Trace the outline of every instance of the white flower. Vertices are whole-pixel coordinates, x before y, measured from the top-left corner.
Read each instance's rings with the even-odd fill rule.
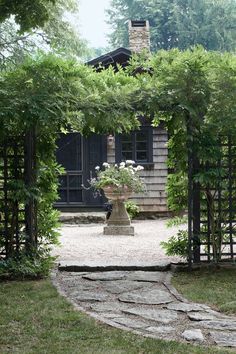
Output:
[[[121,167],[119,168],[124,168],[125,166],[125,162],[121,162],[119,166]]]
[[[126,162],[124,162],[128,165],[132,165],[135,164],[135,161],[131,160],[126,160]]]
[[[100,169],[100,166],[96,166],[95,169],[97,171],[101,170]]]
[[[105,168],[109,168],[111,166],[106,162],[104,162],[103,165]]]
[[[136,167],[136,171],[139,171],[144,170],[144,167],[139,165]]]

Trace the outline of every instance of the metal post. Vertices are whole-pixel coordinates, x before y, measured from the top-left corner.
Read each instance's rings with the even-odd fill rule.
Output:
[[[192,188],[193,186],[193,202],[192,206],[193,210],[192,209],[193,221],[193,257],[194,263],[199,263],[200,261],[200,244],[201,246],[200,237],[200,207],[201,209],[200,200],[200,184],[193,181]],[[193,167],[192,169],[193,173],[193,177],[197,173],[199,172],[200,166],[199,159],[197,155],[197,152],[194,148],[192,159],[193,159],[192,163]]]
[[[35,145],[36,141],[36,136],[35,129],[32,128],[26,133],[25,138],[25,182],[26,188],[30,188],[35,187],[36,183],[36,149]],[[35,199],[31,196],[26,203],[25,208],[26,236],[27,234],[26,246],[26,250],[29,251],[33,248],[37,248],[37,224],[36,203]]]
[[[187,144],[188,164],[188,266],[191,271],[192,265],[192,224],[193,204],[193,197],[192,193],[193,181],[192,179],[193,175],[193,166],[192,161],[193,163],[192,156],[192,135],[191,122],[189,113],[188,112],[186,116],[187,136]]]

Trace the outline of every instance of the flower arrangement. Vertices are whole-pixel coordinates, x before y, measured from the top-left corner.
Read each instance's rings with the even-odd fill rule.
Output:
[[[145,184],[143,180],[139,175],[139,171],[143,170],[143,167],[138,165],[139,166],[134,167],[135,161],[128,160],[119,164],[110,165],[104,161],[102,170],[99,165],[95,168],[97,177],[90,180],[90,186],[96,190],[100,190],[110,186],[114,187],[117,192],[121,192],[124,188],[132,192],[138,193],[145,191]]]

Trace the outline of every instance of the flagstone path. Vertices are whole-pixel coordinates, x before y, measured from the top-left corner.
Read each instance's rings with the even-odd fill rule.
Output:
[[[142,335],[169,340],[175,340],[183,342],[189,342],[204,345],[215,345],[236,348],[236,317],[227,316],[215,311],[208,306],[189,302],[185,299],[170,284],[171,272],[126,271],[111,271],[94,273],[57,271],[52,276],[53,282],[61,294],[65,296],[79,309],[101,321],[118,328],[129,330]]]

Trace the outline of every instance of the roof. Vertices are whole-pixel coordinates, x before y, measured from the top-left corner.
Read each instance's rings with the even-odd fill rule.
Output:
[[[99,67],[99,65],[101,65],[106,68],[110,65],[116,66],[116,64],[121,64],[119,65],[125,66],[127,65],[129,60],[131,56],[131,51],[128,49],[121,47],[120,48],[105,54],[99,57],[89,61],[87,64],[95,67]]]

